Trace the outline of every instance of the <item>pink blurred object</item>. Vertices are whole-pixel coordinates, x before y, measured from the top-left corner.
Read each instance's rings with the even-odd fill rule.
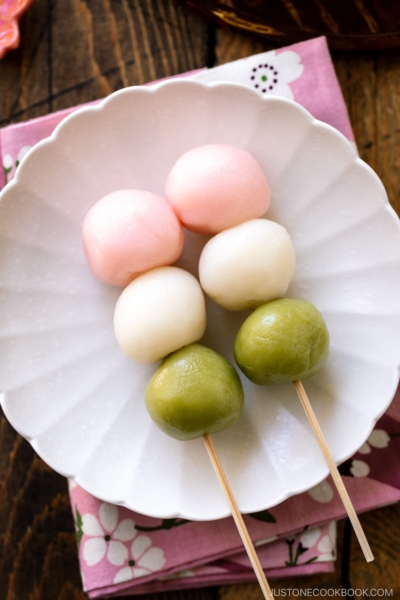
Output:
[[[20,34],[18,24],[19,19],[26,10],[32,4],[33,0],[0,0],[0,59],[10,50],[15,49],[19,46],[20,38]]]

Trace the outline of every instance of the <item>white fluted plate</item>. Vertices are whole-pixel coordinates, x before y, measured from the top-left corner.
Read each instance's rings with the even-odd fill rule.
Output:
[[[81,244],[81,223],[87,211],[101,197],[115,189],[136,188],[163,194],[164,182],[172,165],[183,152],[206,143],[228,143],[243,147],[257,157],[270,183],[274,195],[268,217],[286,226],[293,240],[299,261],[288,295],[309,300],[321,310],[331,333],[331,354],[323,371],[304,383],[337,463],[351,456],[365,441],[377,419],[389,405],[397,386],[400,351],[400,227],[379,179],[338,131],[316,120],[298,104],[279,98],[266,98],[242,85],[171,81],[148,88],[130,88],[117,92],[95,107],[80,109],[62,122],[51,137],[34,147],[19,166],[15,179],[2,191],[0,207],[0,385],[3,408],[12,425],[28,440],[47,463],[97,497],[152,516],[207,520],[227,516],[230,511],[214,474],[201,439],[182,443],[166,436],[154,426],[143,405],[144,389],[155,367],[135,364],[122,354],[113,336],[113,309],[120,290],[98,283],[88,270]],[[322,481],[328,471],[291,384],[265,388],[255,386],[243,378],[246,400],[243,416],[233,428],[213,436],[242,513],[263,510]],[[230,313],[208,302],[208,328],[203,341],[233,361],[232,348],[235,334],[248,313]],[[197,274],[198,257],[205,238],[191,234],[179,264]]]

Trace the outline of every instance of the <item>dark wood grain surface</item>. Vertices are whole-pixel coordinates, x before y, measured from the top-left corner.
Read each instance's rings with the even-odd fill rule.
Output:
[[[272,43],[225,28],[216,28],[172,0],[36,0],[21,22],[22,43],[19,49],[7,55],[0,63],[0,125],[25,120],[102,97],[127,85],[138,84],[192,69],[218,64],[273,48]],[[0,600],[84,600],[80,579],[75,538],[65,479],[50,470],[35,454],[28,443],[15,433],[2,415],[0,422]],[[376,170],[386,186],[392,205],[400,214],[400,49],[379,53],[335,53],[333,58],[348,108],[361,156]],[[339,527],[339,557],[336,573],[274,582],[273,587],[282,589],[288,587],[321,589],[351,584],[354,588],[393,588],[393,598],[400,598],[400,505],[378,510],[360,517],[376,557],[375,563],[367,565],[354,538],[344,534],[343,522]],[[143,596],[149,600],[257,600],[263,597],[255,584]]]
[[[327,37],[332,48],[347,49],[384,49],[400,47],[400,3],[396,0],[314,0],[221,0],[185,0],[189,6],[193,7],[216,22],[229,25],[264,36],[281,45],[302,41],[323,35]]]

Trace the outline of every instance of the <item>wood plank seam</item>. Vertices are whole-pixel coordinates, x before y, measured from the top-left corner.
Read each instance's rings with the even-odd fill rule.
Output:
[[[27,69],[20,83],[18,88],[16,97],[10,108],[10,114],[14,111],[19,102],[24,85],[29,76],[31,70],[41,44],[47,31],[48,22],[46,21],[44,26],[40,32],[37,41],[34,46],[31,54]],[[56,5],[58,0],[53,0],[54,7]],[[7,118],[10,119],[10,117]]]

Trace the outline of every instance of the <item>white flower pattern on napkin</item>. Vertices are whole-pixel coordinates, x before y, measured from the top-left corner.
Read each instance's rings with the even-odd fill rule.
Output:
[[[372,448],[381,449],[386,448],[390,441],[390,437],[388,433],[382,429],[374,429],[371,433],[366,442],[359,448],[358,452],[361,454],[368,454],[372,452]]]
[[[250,77],[251,83],[255,89],[265,94],[270,94],[294,100],[293,92],[288,84],[296,80],[302,75],[304,68],[300,57],[296,52],[290,51],[285,51],[277,53],[272,51],[262,59],[255,57],[258,61],[257,64],[253,64]]]
[[[10,171],[12,168],[14,164],[11,155],[7,154],[5,154],[3,158],[3,168],[8,171]]]
[[[316,558],[316,562],[320,562],[329,561],[336,558],[336,532],[337,524],[335,520],[329,524],[328,530],[328,534],[323,536],[319,541],[317,548],[320,553],[318,557]]]
[[[19,151],[17,157],[16,164],[16,168],[17,168],[25,156],[31,148],[31,146],[27,145],[28,146],[23,146]]]
[[[309,490],[308,489],[308,494],[316,501],[322,503],[328,503],[332,500],[334,495],[332,487],[328,481],[326,479]]]
[[[355,477],[367,477],[370,472],[370,468],[369,468],[368,464],[363,461],[359,460],[352,460],[350,468],[350,471],[354,478]]]
[[[98,564],[106,555],[109,562],[115,566],[122,566],[128,557],[128,550],[124,542],[132,541],[136,536],[135,522],[131,519],[123,519],[118,524],[118,507],[107,503],[101,503],[99,510],[99,520],[92,513],[87,513],[82,516],[82,530],[84,535],[89,536],[85,541],[83,547],[83,558],[88,566],[92,566]]]
[[[32,147],[27,145],[22,147],[19,151],[14,165],[14,160],[10,154],[5,154],[3,157],[4,184],[5,186],[13,176],[15,172],[15,170],[13,174],[12,172],[14,168],[17,169],[20,163],[24,157],[31,148]]]
[[[118,571],[114,579],[114,584],[121,583],[136,578],[145,576],[162,569],[165,563],[164,551],[160,548],[152,547],[152,542],[150,537],[144,535],[140,535],[134,539],[131,548],[131,558],[127,561],[127,565]]]
[[[308,528],[301,534],[300,541],[303,547],[307,549],[312,548],[317,542],[321,535],[321,529],[318,527],[311,527],[313,528]]]

